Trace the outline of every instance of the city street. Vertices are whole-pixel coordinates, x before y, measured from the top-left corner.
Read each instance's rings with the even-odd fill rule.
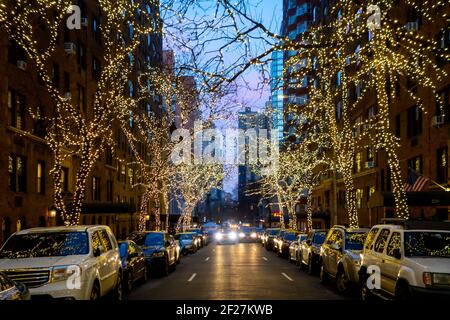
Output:
[[[267,251],[258,243],[243,243],[232,245],[218,245],[212,243],[196,253],[183,257],[175,272],[170,273],[168,277],[151,279],[146,283],[135,288],[125,299],[202,299],[206,300],[217,299],[243,299],[248,300],[261,299],[265,300],[278,299],[348,299],[349,297],[339,295],[332,286],[321,285],[317,276],[311,276],[286,260],[277,257],[275,253]]]

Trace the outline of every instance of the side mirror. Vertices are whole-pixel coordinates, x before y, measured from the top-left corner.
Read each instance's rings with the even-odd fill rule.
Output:
[[[167,246],[171,246],[169,245],[171,244],[169,240],[168,239],[165,243],[166,248]]]
[[[306,242],[307,245],[311,245],[312,244],[312,240],[311,239],[307,239]]]
[[[401,253],[399,248],[395,248],[393,251],[393,254],[394,258],[399,259],[401,259]]]
[[[332,243],[330,246],[330,248],[334,250],[339,250],[340,252],[341,248],[337,243]]]
[[[100,247],[96,247],[93,252],[94,257],[99,257],[101,254],[102,253]]]

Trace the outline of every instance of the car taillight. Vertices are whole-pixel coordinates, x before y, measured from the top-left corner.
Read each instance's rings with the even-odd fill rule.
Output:
[[[423,275],[423,283],[426,285],[432,285],[432,280],[431,273],[427,272],[424,272]]]

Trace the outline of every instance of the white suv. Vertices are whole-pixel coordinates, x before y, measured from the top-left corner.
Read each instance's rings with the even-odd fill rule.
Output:
[[[322,283],[326,283],[330,277],[336,280],[336,288],[340,293],[344,293],[352,284],[356,286],[359,282],[360,253],[363,248],[363,244],[366,236],[369,229],[354,229],[343,226],[335,225],[330,230],[325,241],[320,248],[320,279]]]
[[[10,237],[0,250],[0,270],[16,282],[21,282],[29,288],[32,298],[58,298],[88,300],[95,300],[109,293],[118,299],[122,299],[122,284],[121,279],[122,275],[121,264],[117,242],[109,227],[105,226],[75,226],[71,227],[59,227],[33,228],[17,232]]]
[[[418,221],[406,221],[399,219],[392,219],[391,224],[374,225],[369,233],[364,245],[364,249],[361,255],[361,266],[360,273],[362,298],[366,299],[373,295],[386,298],[406,299],[421,296],[435,297],[436,296],[450,298],[450,223],[444,222]],[[376,284],[376,274],[370,275],[379,269],[378,288]]]

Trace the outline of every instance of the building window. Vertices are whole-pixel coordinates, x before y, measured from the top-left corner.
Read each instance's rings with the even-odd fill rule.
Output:
[[[417,106],[410,107],[407,111],[408,118],[407,127],[407,134],[408,138],[411,138],[417,136],[422,133],[422,110],[416,105]]]
[[[37,166],[37,193],[44,195],[45,193],[45,165],[44,161],[38,161]]]
[[[93,177],[92,182],[92,199],[95,201],[100,201],[101,199],[100,179],[100,177]]]
[[[401,134],[401,116],[402,115],[398,114],[397,113],[395,121],[396,125],[395,130],[396,137],[400,138]]]
[[[95,41],[99,44],[101,44],[101,35],[99,25],[99,19],[96,17],[94,17],[92,21],[92,30]]]
[[[105,156],[106,164],[112,166],[113,164],[113,158],[112,151],[111,147],[107,147]]]
[[[134,88],[133,84],[131,80],[128,81],[129,93],[129,95],[132,99],[134,96]]]
[[[52,69],[52,81],[55,86],[55,87],[59,89],[60,83],[60,72],[59,65],[55,63],[54,62]]]
[[[15,154],[10,154],[8,158],[9,183],[9,189],[14,192],[26,192],[26,157],[14,155]]]
[[[78,95],[77,99],[78,109],[83,111],[86,112],[86,92],[84,87],[79,84],[77,85],[78,89]]]
[[[440,92],[437,97],[436,102],[436,116],[440,116],[444,115],[444,119],[447,123],[449,118],[450,120],[450,88],[447,88],[447,89]]]
[[[134,173],[132,168],[129,168],[128,171],[128,177],[130,186],[133,186],[134,182]]]
[[[338,122],[341,118],[342,114],[342,101],[339,101],[336,106],[336,119]]]
[[[437,182],[440,183],[446,183],[448,179],[448,149],[449,148],[446,147],[439,149],[437,151]]]
[[[10,124],[11,126],[21,130],[25,130],[25,96],[22,95],[13,90],[8,90],[8,108],[10,116]]]
[[[107,200],[108,202],[112,202],[113,200],[113,181],[111,180],[107,180]]]
[[[92,57],[92,77],[98,81],[100,79],[101,73],[101,64],[99,60],[95,57]]]
[[[363,196],[363,189],[356,189],[356,205],[357,209],[358,209],[362,208]]]
[[[367,161],[369,162],[373,162],[374,160],[374,151],[372,147],[368,147],[367,150]]]
[[[355,159],[355,172],[357,173],[361,172],[362,166],[362,152],[358,152],[357,154],[356,152]]]
[[[367,110],[367,118],[369,119],[374,118],[376,114],[376,110],[375,106],[370,106]]]
[[[423,163],[422,156],[415,156],[417,157],[410,158],[408,161],[408,172],[412,171],[411,170],[416,173],[421,174],[423,173]]]
[[[82,69],[85,70],[86,68],[86,47],[79,41],[78,40],[77,49],[77,62]]]
[[[68,189],[69,183],[69,168],[65,167],[62,167],[61,170],[61,183],[62,191],[65,193],[67,193],[69,188]]]

